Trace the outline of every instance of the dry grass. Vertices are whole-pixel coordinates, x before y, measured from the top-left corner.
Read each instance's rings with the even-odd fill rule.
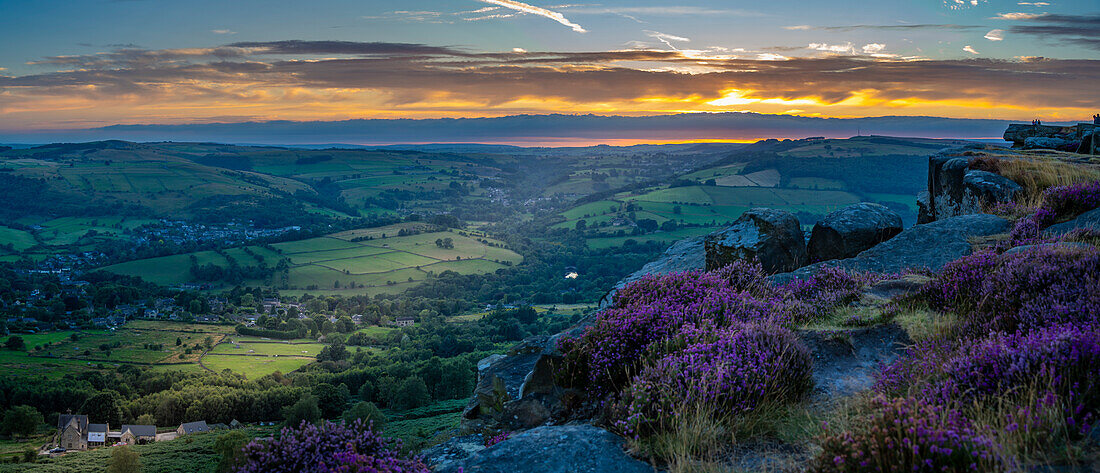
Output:
[[[1070,406],[1061,400],[1043,401],[1050,381],[1043,379],[1011,395],[1002,396],[958,407],[964,416],[971,420],[978,429],[993,433],[998,444],[1004,454],[1015,458],[1024,465],[1054,465],[1079,463],[1085,459],[1090,441],[1088,437],[1075,439],[1066,424],[1065,413]],[[1031,422],[1020,421],[1025,410]]]
[[[912,341],[917,342],[955,337],[959,324],[958,316],[954,313],[941,313],[925,307],[916,305],[902,308],[893,320],[904,329]]]
[[[1051,187],[1067,185],[1100,180],[1100,170],[1093,166],[1070,163],[1056,159],[1044,158],[1001,160],[997,165],[1000,174],[1020,184],[1024,189],[1025,195],[1020,204],[1024,206],[1033,208],[1041,204],[1041,196],[1043,191]]]

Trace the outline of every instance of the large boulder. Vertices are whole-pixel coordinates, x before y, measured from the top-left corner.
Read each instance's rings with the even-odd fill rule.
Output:
[[[899,273],[909,269],[922,269],[939,270],[947,263],[973,252],[971,238],[1007,233],[1011,225],[1007,220],[993,215],[975,214],[955,217],[909,228],[903,231],[893,238],[871,248],[852,258],[826,261],[810,265],[789,273],[776,274],[770,277],[772,281],[781,284],[796,279],[804,279],[827,267],[837,267],[848,271],[888,273]]]
[[[983,147],[975,145],[965,147],[946,149],[929,157],[928,188],[928,197],[922,207],[922,213],[927,214],[922,220],[940,220],[957,216],[982,213],[984,206],[999,203],[1013,202],[1022,192],[1021,186],[1009,179],[994,173],[982,170],[970,169],[970,157],[982,155]]]
[[[466,456],[440,464],[436,468],[436,473],[456,473],[460,471],[467,473],[650,473],[655,471],[651,466],[629,456],[623,449],[623,439],[603,429],[589,425],[541,426],[515,435],[497,444]]]
[[[754,208],[744,213],[728,228],[708,235],[704,241],[706,257],[705,266],[707,270],[717,269],[738,260],[755,259],[759,261],[766,272],[773,273],[791,271],[804,265],[807,260],[805,240],[799,222],[790,212],[764,208]]]
[[[966,198],[979,205],[983,204],[987,205],[1013,202],[1022,194],[1023,188],[1015,182],[1001,175],[986,171],[978,170],[968,170],[964,177],[964,191]]]
[[[1049,226],[1045,231],[1052,234],[1065,234],[1078,229],[1084,229],[1100,231],[1100,209],[1094,209],[1080,215],[1072,220],[1062,223]]]
[[[903,224],[900,216],[883,205],[864,202],[851,205],[828,214],[813,227],[807,250],[810,261],[814,262],[853,257],[861,252],[893,237],[903,230]]]
[[[1029,137],[1024,140],[1023,149],[1062,149],[1067,147],[1074,143],[1074,142],[1069,139],[1058,137],[1046,137],[1036,136],[1034,137]]]

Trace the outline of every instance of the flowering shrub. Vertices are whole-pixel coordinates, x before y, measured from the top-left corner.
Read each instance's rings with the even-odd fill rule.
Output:
[[[631,382],[632,375],[673,351],[684,348],[684,327],[706,334],[734,324],[752,323],[782,325],[810,320],[858,297],[863,287],[881,276],[848,273],[840,269],[828,268],[813,277],[776,287],[768,279],[757,261],[741,261],[709,273],[691,272],[645,277],[628,285],[618,292],[613,306],[599,314],[595,322],[578,338],[561,340],[558,347],[565,355],[565,362],[558,374],[560,382],[567,386],[584,385],[587,391],[599,398],[618,393]]]
[[[1100,331],[1068,325],[1061,325],[1016,335],[994,334],[976,344],[964,348],[943,366],[945,378],[936,388],[941,399],[961,400],[985,397],[1001,397],[1027,391],[1034,386],[1047,390],[1069,406],[1069,412],[1064,413],[1070,428],[1080,433],[1087,433],[1100,414],[1100,355]]]
[[[923,293],[933,308],[958,311],[971,334],[981,335],[993,331],[1012,332],[1071,322],[1086,325],[1095,325],[1100,319],[1100,253],[1094,250],[1073,249],[1053,247],[1038,247],[1030,250],[996,256],[989,252],[976,253],[949,264],[935,281],[924,288]]]
[[[908,347],[902,355],[892,363],[883,367],[877,376],[874,390],[888,396],[906,396],[922,390],[925,384],[940,376],[942,366],[954,355],[955,345],[954,341],[940,340],[925,340]]]
[[[753,409],[762,402],[783,402],[799,398],[812,388],[811,367],[812,361],[807,349],[789,330],[773,325],[742,325],[719,330],[709,334],[694,332],[688,337],[703,337],[682,350],[669,354],[641,371],[624,392],[616,425],[626,433],[637,435],[666,427],[673,416],[686,407],[704,405],[720,412],[736,415]]]
[[[1070,218],[1090,210],[1100,207],[1100,181],[1082,183],[1048,188],[1042,195],[1042,203],[1031,216],[1019,219],[1010,235],[1010,241],[1014,244],[1027,244],[1032,243],[1041,238],[1041,231],[1061,219]]]
[[[304,422],[297,428],[283,428],[275,439],[267,440],[255,440],[244,447],[237,473],[287,473],[307,471],[353,473],[428,473],[430,469],[417,458],[407,459],[399,455],[401,441],[382,437],[373,431],[368,423],[358,420],[349,425],[342,423],[326,423],[320,427]]]
[[[1008,470],[1009,463],[999,454],[997,445],[990,439],[978,433],[960,413],[916,399],[901,398],[893,400],[879,399],[877,409],[867,424],[854,432],[845,432],[827,436],[822,444],[822,451],[812,462],[810,471],[815,473],[838,472],[862,473],[945,472],[1002,472]]]
[[[870,273],[852,273],[833,267],[825,267],[807,279],[795,279],[782,288],[793,302],[792,318],[799,322],[803,322],[824,315],[836,307],[848,304],[858,299],[864,286],[886,278],[882,275]]]

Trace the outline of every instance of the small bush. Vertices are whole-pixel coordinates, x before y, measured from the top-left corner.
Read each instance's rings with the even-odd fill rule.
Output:
[[[361,420],[350,424],[325,423],[320,427],[304,422],[297,428],[283,428],[276,438],[268,440],[255,440],[244,447],[237,473],[270,473],[310,471],[331,472],[379,472],[428,473],[429,469],[418,458],[408,459],[400,455],[401,441],[382,437]]]
[[[851,473],[970,472],[1007,472],[1011,463],[1002,457],[993,441],[977,432],[958,411],[951,410],[916,399],[901,398],[892,400],[880,399],[878,407],[868,420],[854,431],[827,435],[822,444],[822,452],[813,460],[809,471],[816,473],[846,472]]]
[[[683,410],[699,406],[708,406],[727,415],[735,416],[753,410],[762,402],[781,403],[798,399],[813,387],[811,372],[812,360],[806,347],[788,330],[776,326],[744,325],[706,334],[682,350],[666,356],[640,372],[625,391],[618,412],[619,418],[615,423],[625,434],[637,436],[664,430]]]

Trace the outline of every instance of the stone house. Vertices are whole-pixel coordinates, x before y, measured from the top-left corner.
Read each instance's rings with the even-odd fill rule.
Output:
[[[88,416],[84,415],[78,415],[64,414],[59,416],[58,425],[59,433],[57,442],[59,446],[68,450],[86,450],[88,446]]]
[[[415,322],[415,318],[411,317],[397,317],[392,324],[393,326],[402,327],[412,326]]]
[[[124,425],[120,428],[119,442],[129,445],[144,444],[156,441],[156,427],[152,425]]]
[[[182,436],[183,435],[195,433],[208,432],[211,430],[205,421],[195,421],[197,422],[182,423],[176,430],[177,434]]]

